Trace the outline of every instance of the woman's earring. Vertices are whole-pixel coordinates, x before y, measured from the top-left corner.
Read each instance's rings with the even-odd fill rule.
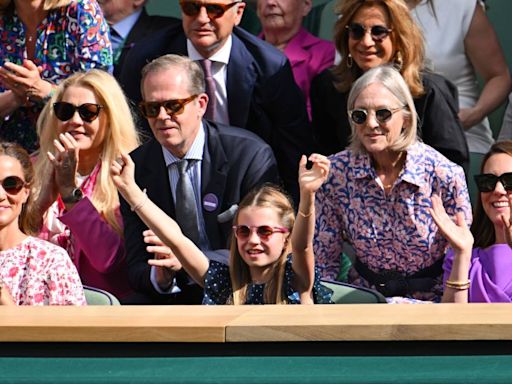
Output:
[[[352,68],[353,64],[353,59],[351,54],[349,53],[347,57],[347,66],[348,68]]]
[[[396,67],[399,71],[402,69],[403,65],[403,59],[402,55],[400,51],[397,51],[395,55],[395,57],[394,62]]]

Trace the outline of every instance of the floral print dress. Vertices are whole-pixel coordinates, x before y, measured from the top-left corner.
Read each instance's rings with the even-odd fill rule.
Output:
[[[55,85],[75,72],[84,72],[92,68],[112,70],[112,51],[109,35],[108,25],[104,19],[98,3],[94,0],[72,0],[68,6],[50,10],[47,16],[38,27],[34,63],[42,68],[41,77]],[[30,152],[38,148],[38,141],[35,125],[44,103],[29,101],[27,105],[18,109],[0,123],[0,139],[19,143]],[[5,15],[0,18],[0,57],[2,61],[0,65],[7,61],[21,65],[24,59],[27,59],[25,29],[13,6]],[[0,83],[0,92],[5,91]]]
[[[0,280],[9,290],[14,300],[17,305],[85,305],[86,303],[82,285],[76,269],[65,250],[44,240],[32,237],[29,237],[13,248],[0,252]]]
[[[432,194],[440,196],[447,213],[451,216],[460,211],[464,213],[467,223],[471,225],[472,213],[464,173],[461,167],[451,162],[433,148],[418,142],[408,148],[404,167],[389,194],[385,194],[368,154],[357,154],[348,149],[330,157],[331,165],[329,177],[316,194],[316,205],[317,215],[314,248],[317,267],[321,270],[322,279],[335,280],[340,268],[340,262],[344,241],[348,241],[355,250],[356,257],[372,271],[378,273],[382,270],[392,270],[407,276],[430,266],[445,255],[448,243],[439,231],[429,212]],[[411,296],[416,299],[438,301],[442,293],[442,278],[441,274],[431,292],[418,292]],[[349,272],[349,283],[375,289],[352,268]]]

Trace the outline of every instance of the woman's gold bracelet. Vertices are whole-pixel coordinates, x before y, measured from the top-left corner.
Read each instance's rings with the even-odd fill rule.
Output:
[[[304,213],[299,210],[298,209],[298,214],[304,218],[306,218],[310,217],[313,213],[314,212],[311,212],[307,214]]]
[[[469,289],[470,285],[470,281],[469,279],[465,281],[455,281],[447,280],[445,283],[446,287],[458,290],[464,290]]]

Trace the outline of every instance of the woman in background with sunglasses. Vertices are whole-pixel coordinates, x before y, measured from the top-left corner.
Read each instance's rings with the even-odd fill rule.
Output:
[[[33,216],[28,215],[33,209],[33,201],[30,189],[34,181],[34,168],[27,152],[17,144],[1,142],[0,147],[0,305],[14,304],[21,305],[85,305],[85,298],[81,282],[75,267],[70,260],[65,250],[46,241],[33,237]]]
[[[115,79],[104,71],[92,70],[86,73],[78,73],[63,81],[52,98],[43,110],[38,122],[41,150],[36,162],[36,171],[41,177],[35,186],[37,198],[34,215],[43,219],[41,236],[65,248],[76,266],[84,284],[109,291],[121,299],[131,293],[128,283],[126,271],[124,241],[122,237],[122,220],[120,216],[118,194],[109,174],[110,163],[123,152],[129,152],[137,147],[138,139],[131,112],[124,95]]]
[[[379,290],[391,303],[414,300],[440,301],[442,292],[442,264],[447,242],[437,230],[429,212],[430,198],[434,193],[441,196],[450,216],[460,211],[467,222],[471,222],[471,208],[463,170],[429,146],[420,142],[417,137],[417,116],[412,96],[406,83],[398,71],[390,66],[380,66],[369,70],[354,83],[348,97],[347,110],[352,130],[350,148],[330,157],[331,169],[329,177],[317,193],[317,216],[314,252],[323,278],[335,280],[340,271],[340,256],[343,251],[343,242],[348,241],[355,251],[355,263],[349,274],[350,283]]]
[[[319,145],[319,152],[325,155],[336,153],[348,146],[350,139],[350,125],[345,113],[348,94],[355,80],[370,69],[383,64],[395,64],[403,76],[413,96],[418,115],[419,135],[425,143],[433,147],[454,162],[467,168],[469,157],[467,145],[463,130],[457,116],[458,107],[455,88],[443,78],[423,71],[424,57],[424,47],[421,32],[414,22],[405,3],[401,0],[339,0],[336,10],[341,16],[336,22],[334,39],[336,47],[342,58],[340,63],[330,69],[325,70],[313,80],[311,88],[311,100],[313,128]]]
[[[432,198],[432,216],[452,247],[447,254],[443,265],[445,290],[443,296],[443,302],[512,302],[512,218],[511,214],[512,200],[512,141],[502,141],[494,144],[483,160],[481,170],[482,174],[474,176],[479,193],[476,207],[475,218],[470,230],[461,217],[457,216],[454,223],[448,216],[438,196]]]
[[[324,156],[313,154],[307,159],[312,162],[311,170],[306,169],[307,160],[305,155],[300,161],[299,168],[300,203],[296,220],[293,205],[289,197],[275,187],[266,184],[250,192],[241,202],[233,222],[233,235],[231,241],[229,266],[209,259],[194,243],[183,234],[178,224],[155,205],[136,184],[134,178],[134,163],[127,154],[122,157],[122,165],[116,161],[112,162],[111,171],[114,181],[120,192],[133,209],[146,224],[174,253],[188,274],[200,285],[204,287],[203,304],[296,304],[329,303],[331,292],[320,284],[319,276],[315,272],[315,262],[312,248],[315,214],[314,200],[316,191],[327,177],[330,162]]]

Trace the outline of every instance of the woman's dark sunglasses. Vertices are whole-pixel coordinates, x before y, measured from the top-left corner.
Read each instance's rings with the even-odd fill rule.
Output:
[[[389,121],[394,113],[404,108],[404,106],[399,107],[394,109],[382,108],[375,111],[376,120],[380,123],[383,124]],[[349,110],[349,115],[354,123],[359,125],[365,123],[368,117],[368,111],[364,109],[355,109],[350,111]]]
[[[390,33],[393,30],[381,25],[375,25],[371,27],[365,27],[358,23],[353,23],[345,27],[349,32],[350,37],[354,40],[360,40],[364,37],[365,33],[369,30],[372,38],[375,41],[381,41],[385,39]]]
[[[81,105],[77,106],[67,102],[57,102],[53,104],[54,112],[57,118],[62,121],[67,121],[71,119],[77,110],[82,120],[89,123],[95,120],[98,116],[100,112],[103,107],[101,105],[92,103],[85,103]]]
[[[158,116],[160,112],[161,107],[165,107],[164,108],[167,114],[174,116],[182,114],[186,105],[197,97],[199,95],[193,95],[187,98],[181,99],[168,100],[160,102],[146,102],[144,101],[139,104],[139,107],[143,115],[147,118],[154,118]]]
[[[16,176],[9,176],[2,180],[1,184],[3,189],[7,194],[14,195],[18,194],[20,191],[26,184],[22,179]]]
[[[226,11],[232,7],[241,2],[234,2],[226,4],[222,3],[206,3],[202,1],[196,1],[180,0],[180,6],[182,11],[185,15],[193,17],[197,16],[200,12],[202,7],[204,6],[206,10],[207,14],[210,19],[214,19],[222,17]]]
[[[481,192],[491,192],[495,190],[496,185],[499,180],[503,186],[506,191],[512,191],[512,172],[507,173],[503,173],[500,177],[493,174],[483,174],[475,175],[474,179],[478,189]]]
[[[250,237],[252,229],[255,228],[257,234],[260,239],[264,240],[268,240],[272,234],[277,233],[287,233],[289,229],[282,227],[274,227],[266,225],[260,226],[251,226],[251,227],[244,225],[236,225],[232,227],[234,232],[237,239],[244,240]]]

